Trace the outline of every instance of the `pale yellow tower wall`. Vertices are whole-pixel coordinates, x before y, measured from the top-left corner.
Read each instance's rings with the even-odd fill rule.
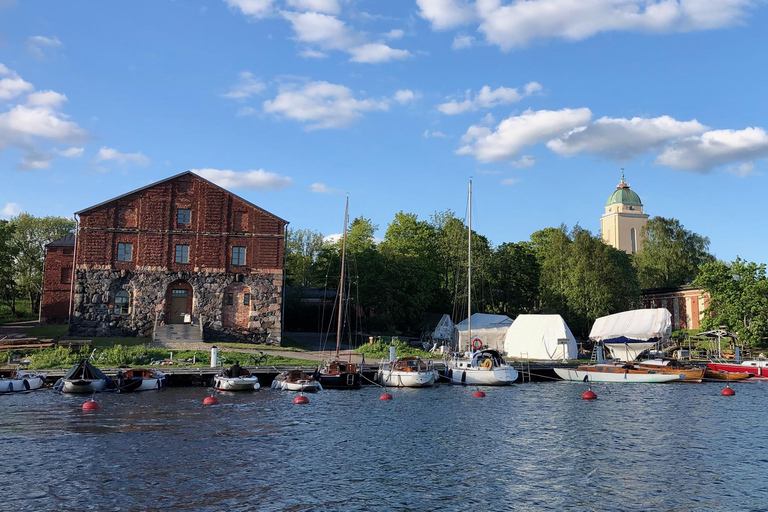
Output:
[[[642,209],[636,210],[630,210],[627,206],[621,205],[612,205],[606,208],[606,212],[601,218],[601,232],[602,238],[605,243],[630,254],[641,251],[642,247],[641,230],[646,225],[649,215],[642,212]],[[635,240],[634,251],[632,241],[633,229]]]

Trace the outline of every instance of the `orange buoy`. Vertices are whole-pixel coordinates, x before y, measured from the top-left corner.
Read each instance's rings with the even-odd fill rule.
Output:
[[[94,411],[100,409],[100,405],[96,401],[92,400],[85,402],[82,407],[82,410],[87,411]]]
[[[473,394],[473,397],[478,398],[486,397],[486,394],[482,391],[478,391]]]
[[[735,391],[731,388],[728,386],[721,391],[721,395],[724,396],[733,396],[735,395]]]
[[[392,400],[393,398],[393,396],[392,395],[388,393],[385,393],[380,396],[380,400]]]
[[[214,396],[209,396],[204,399],[204,405],[215,405],[219,404],[219,400]]]
[[[294,404],[307,404],[310,402],[309,398],[303,395],[302,395],[295,397],[293,401]]]
[[[590,389],[588,390],[582,394],[582,399],[589,400],[593,400],[597,398],[597,395]]]

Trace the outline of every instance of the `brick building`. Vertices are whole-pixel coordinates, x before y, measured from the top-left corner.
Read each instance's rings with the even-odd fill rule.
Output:
[[[69,317],[70,299],[72,291],[72,285],[75,243],[76,239],[74,232],[46,245],[45,267],[41,309],[41,323],[66,323]]]
[[[709,296],[703,289],[688,285],[672,287],[649,289],[642,290],[641,299],[644,308],[666,308],[672,316],[672,330],[699,330],[700,322],[708,305]]]
[[[281,340],[285,221],[191,172],[185,172],[80,211],[77,238],[72,248],[75,262],[70,332],[77,335],[151,336],[156,326],[191,322],[203,326],[206,339],[244,339],[279,345]],[[56,241],[46,256],[46,283],[51,282],[51,292],[43,298],[43,318],[60,319],[61,307],[67,310],[61,299],[64,263],[57,263]]]

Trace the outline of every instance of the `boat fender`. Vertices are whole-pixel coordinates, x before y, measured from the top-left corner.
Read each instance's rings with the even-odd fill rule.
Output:
[[[452,379],[453,374],[453,370],[450,368],[446,368],[447,377],[450,379]]]
[[[23,386],[25,390],[30,390],[30,385],[27,379],[23,379]]]
[[[463,371],[462,374],[461,378],[461,382],[462,384],[466,384],[466,371]]]
[[[13,382],[9,382],[8,386],[8,390],[9,392],[13,392],[14,391],[13,386]]]
[[[215,387],[216,381],[216,377],[211,378],[210,387]]]
[[[157,389],[160,389],[161,387],[161,379],[157,379]]]
[[[486,359],[481,365],[484,369],[490,371],[492,368],[493,364],[491,360],[490,359]]]

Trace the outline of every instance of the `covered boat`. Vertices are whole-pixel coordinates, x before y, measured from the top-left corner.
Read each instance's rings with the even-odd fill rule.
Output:
[[[112,387],[112,381],[100,370],[92,365],[88,359],[83,359],[81,362],[71,368],[63,378],[58,380],[54,386],[55,390],[65,393],[91,393],[104,390]]]
[[[446,376],[455,384],[480,385],[497,386],[510,385],[518,378],[518,372],[507,363],[498,351],[490,349],[466,353],[463,358],[458,356],[446,362]]]
[[[126,392],[141,391],[161,389],[167,385],[167,378],[162,372],[152,369],[130,369],[125,371],[118,371],[113,382],[117,393]]]
[[[458,336],[458,346],[459,350],[464,350],[484,348],[497,350],[501,352],[504,348],[505,338],[508,330],[513,323],[512,319],[505,315],[478,313],[473,313],[461,322],[456,325]]]
[[[573,381],[598,382],[618,382],[641,383],[660,383],[678,381],[683,379],[684,375],[680,374],[660,373],[652,370],[635,368],[632,364],[622,364],[600,363],[599,364],[581,365],[574,370],[569,368],[554,368],[555,373],[564,380]]]
[[[598,318],[595,322],[588,338],[600,343],[610,350],[614,358],[623,361],[631,361],[635,359],[644,351],[668,341],[671,335],[671,315],[667,309],[663,308],[633,310]]]
[[[275,377],[270,388],[292,391],[311,392],[322,390],[321,383],[311,375],[297,369],[284,372]]]
[[[212,387],[218,390],[225,391],[242,391],[255,390],[260,388],[258,377],[252,374],[246,369],[239,366],[240,365],[236,363],[227,369],[224,369],[212,379]]]
[[[379,368],[377,374],[377,378],[379,383],[385,386],[392,387],[428,387],[434,385],[438,375],[431,361],[425,361],[417,357],[405,357],[379,363]]]
[[[506,332],[504,344],[504,351],[508,357],[537,360],[553,360],[578,359],[578,347],[575,339],[567,324],[561,316],[556,314],[524,314],[518,316]]]
[[[7,378],[0,378],[0,393],[8,393],[35,390],[42,387],[46,378],[46,374],[33,372],[15,371]]]

